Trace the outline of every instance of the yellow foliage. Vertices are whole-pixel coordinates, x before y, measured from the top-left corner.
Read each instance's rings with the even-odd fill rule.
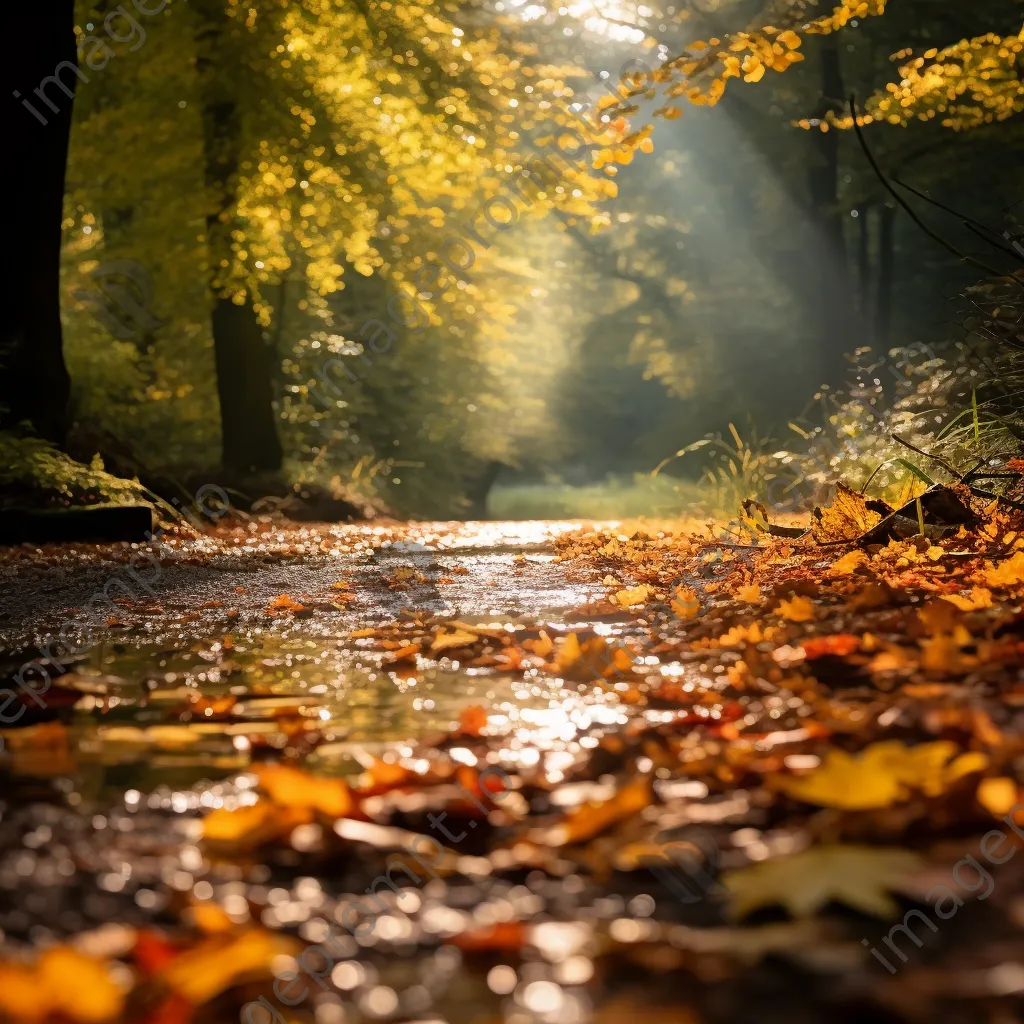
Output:
[[[883,741],[870,746],[855,757],[839,749],[829,751],[821,765],[804,776],[785,776],[775,780],[775,785],[788,795],[807,803],[847,810],[862,810],[882,808],[905,799],[915,790],[929,796],[938,796],[962,776],[986,769],[989,760],[983,753],[969,752],[955,757],[958,747],[950,741],[937,741],[908,748],[898,741]]]
[[[114,983],[106,966],[100,961],[65,946],[54,946],[44,952],[33,966],[0,962],[0,1014],[15,1021],[34,1022],[56,1017],[79,1024],[98,1024],[120,1018],[124,1000],[121,989]]]

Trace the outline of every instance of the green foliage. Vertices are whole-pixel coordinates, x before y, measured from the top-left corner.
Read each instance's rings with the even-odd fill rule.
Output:
[[[99,503],[123,504],[140,503],[152,504],[152,495],[136,480],[125,480],[105,471],[100,455],[96,455],[88,465],[75,461],[46,441],[33,437],[22,437],[9,432],[0,432],[0,503],[6,506],[94,504]]]

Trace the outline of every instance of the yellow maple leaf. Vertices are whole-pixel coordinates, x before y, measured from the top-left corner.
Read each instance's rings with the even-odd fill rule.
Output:
[[[787,620],[795,622],[804,622],[813,621],[816,617],[816,608],[812,600],[803,596],[797,595],[790,599],[782,599],[779,604],[778,613]]]
[[[730,895],[730,917],[740,918],[762,907],[782,905],[795,917],[811,916],[831,902],[839,902],[864,913],[883,918],[895,917],[899,909],[888,893],[905,888],[922,862],[909,850],[848,845],[827,845],[808,849],[798,853],[773,859],[723,875],[722,881]]]
[[[952,604],[957,608],[964,612],[993,607],[991,590],[983,587],[974,587],[968,595],[958,595],[954,594],[942,595],[942,599]]]
[[[830,750],[820,766],[803,776],[783,776],[774,780],[775,786],[796,799],[812,804],[848,810],[865,810],[886,807],[905,799],[915,790],[930,796],[937,796],[964,775],[983,770],[988,764],[988,758],[979,752],[968,752],[956,757],[958,747],[950,741],[937,741],[908,748],[898,741],[883,741],[870,746],[855,757],[839,749]]]
[[[287,937],[259,928],[254,928],[237,935],[218,934],[203,941],[174,958],[160,973],[160,979],[174,992],[185,999],[191,1006],[202,1006],[235,984],[237,979],[253,975],[271,976],[271,962],[277,957],[295,955],[299,949],[298,943]]]
[[[460,648],[472,645],[479,639],[477,635],[460,629],[456,629],[449,632],[442,630],[438,632],[431,643],[430,650],[435,653],[450,649]]]
[[[738,600],[745,603],[757,603],[762,597],[759,585],[755,584],[750,584],[741,586],[736,589],[735,595]]]
[[[0,1013],[11,1020],[30,1022],[41,1021],[56,1017],[79,1024],[98,1024],[121,1017],[124,1000],[120,987],[114,983],[106,964],[66,946],[55,946],[45,950],[33,966],[18,964],[0,964]]]

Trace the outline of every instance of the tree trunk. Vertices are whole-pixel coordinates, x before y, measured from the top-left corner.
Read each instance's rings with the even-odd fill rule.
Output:
[[[839,132],[834,129],[814,134],[818,158],[810,168],[808,185],[817,234],[817,250],[811,254],[814,263],[816,291],[816,318],[819,335],[822,377],[830,383],[840,383],[845,365],[843,356],[855,347],[854,314],[849,285],[843,219],[839,206]],[[821,38],[820,60],[822,99],[815,115],[823,121],[827,112],[841,110],[844,88],[839,52],[835,36]]]
[[[6,237],[12,258],[6,269],[7,293],[0,329],[0,425],[10,428],[27,421],[37,433],[63,446],[67,432],[70,383],[63,356],[59,280],[64,188],[75,86],[89,78],[77,68],[73,0],[52,0],[44,5],[8,5],[5,33],[14,43],[2,64],[8,80],[4,103],[3,131],[18,152],[13,161],[15,170],[6,210]]]
[[[282,454],[272,403],[273,356],[250,304],[238,305],[224,298],[215,300],[212,322],[222,429],[222,461],[225,468],[243,473],[276,471],[281,468]]]
[[[491,460],[480,473],[469,481],[466,488],[466,497],[468,501],[467,516],[473,520],[487,520],[487,500],[489,493],[501,472],[505,468],[504,464],[496,460]]]
[[[223,63],[228,44],[226,29],[230,26],[221,0],[201,2],[192,5],[202,18],[197,65],[203,92],[205,181],[217,203],[207,218],[213,300],[212,325],[222,432],[222,463],[225,469],[240,472],[275,472],[281,468],[283,454],[277,430],[272,381],[274,355],[266,342],[249,298],[237,305],[225,292],[219,278],[221,258],[228,258],[235,199],[235,180],[240,159],[241,115],[233,89],[235,82]]]
[[[876,309],[875,332],[878,344],[884,349],[888,349],[891,339],[891,320],[893,285],[893,277],[895,270],[895,228],[897,208],[886,202],[881,209],[879,235],[879,258]]]

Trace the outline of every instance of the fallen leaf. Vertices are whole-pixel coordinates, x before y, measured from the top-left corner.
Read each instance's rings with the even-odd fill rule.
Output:
[[[866,553],[860,550],[854,550],[841,557],[830,565],[827,571],[828,576],[839,576],[850,575],[858,569],[868,564],[869,559]]]
[[[1018,797],[1018,788],[1016,782],[1012,779],[1007,777],[983,778],[979,783],[977,791],[978,802],[995,817],[1003,817],[1016,805]]]
[[[838,902],[872,916],[891,918],[898,915],[898,906],[888,893],[906,888],[911,875],[922,865],[917,855],[908,850],[848,845],[825,845],[811,848],[796,854],[771,859],[724,875],[722,881],[730,895],[730,916],[738,919],[762,907],[782,905],[795,917],[811,916],[831,902]]]
[[[627,608],[640,605],[647,601],[655,592],[654,588],[646,584],[642,584],[635,587],[623,589],[615,593],[612,599],[623,608]]]
[[[869,746],[855,757],[840,749],[830,749],[821,765],[803,776],[780,776],[773,780],[775,786],[796,799],[812,804],[849,810],[866,810],[886,807],[907,798],[913,789],[929,796],[936,796],[948,789],[959,777],[986,768],[989,761],[984,754],[970,752],[953,759],[959,748],[950,741],[937,741],[908,748],[898,741],[883,741]]]
[[[814,509],[811,518],[811,534],[818,543],[833,543],[856,540],[880,522],[883,517],[880,513],[869,508],[865,497],[838,483],[834,499],[828,507]]]
[[[317,776],[287,765],[269,765],[254,769],[260,786],[278,806],[300,810],[318,811],[332,818],[343,817],[351,812],[354,805],[348,785],[341,779]]]
[[[626,784],[609,800],[598,803],[587,803],[569,813],[561,823],[546,830],[538,830],[538,841],[546,845],[561,846],[581,842],[589,839],[625,818],[637,815],[651,803],[651,780],[646,776],[634,779]]]
[[[1024,551],[1019,551],[1010,558],[995,565],[990,565],[980,573],[981,580],[987,587],[1003,589],[1012,588],[1024,583]]]
[[[778,613],[787,620],[795,622],[806,622],[813,621],[817,616],[815,604],[811,599],[800,595],[796,595],[790,599],[783,599],[779,601]]]
[[[450,632],[439,631],[431,643],[430,650],[435,653],[450,649],[466,647],[476,643],[478,639],[478,635],[460,629],[456,629]]]
[[[699,614],[701,609],[700,601],[695,590],[681,586],[676,588],[670,603],[673,612],[681,621],[689,621],[696,618]]]
[[[488,716],[486,709],[479,705],[470,705],[463,708],[460,714],[459,729],[462,733],[476,737],[480,736],[482,730],[487,726]]]

